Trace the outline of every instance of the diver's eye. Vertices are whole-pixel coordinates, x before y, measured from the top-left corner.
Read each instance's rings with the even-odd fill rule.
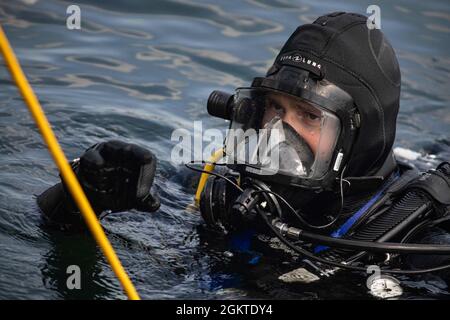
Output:
[[[276,114],[281,115],[285,112],[284,108],[280,105],[274,101],[270,99],[268,101],[268,109],[269,109],[275,112]]]
[[[316,121],[320,120],[320,116],[312,113],[306,113],[306,117],[309,119],[307,120]]]
[[[303,124],[304,125],[310,127],[320,127],[321,123],[321,115],[316,113],[310,112],[304,109],[299,108],[297,112],[297,113]]]

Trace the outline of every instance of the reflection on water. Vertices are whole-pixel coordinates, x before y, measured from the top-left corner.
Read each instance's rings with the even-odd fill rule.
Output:
[[[266,253],[257,266],[248,265],[249,256],[225,256],[226,240],[212,238],[200,229],[200,217],[183,211],[192,198],[192,178],[183,168],[175,167],[169,162],[172,130],[179,128],[191,129],[193,120],[205,120],[204,127],[226,128],[226,122],[207,117],[205,105],[209,93],[214,89],[231,90],[235,87],[249,84],[252,78],[263,74],[286,39],[299,24],[311,22],[320,14],[335,11],[353,11],[364,13],[368,4],[358,1],[330,1],[250,0],[237,2],[221,0],[119,1],[78,1],[82,11],[82,30],[67,30],[65,25],[67,1],[22,0],[0,2],[0,22],[4,27],[68,157],[73,159],[92,143],[113,138],[138,143],[153,150],[160,160],[155,187],[162,197],[162,208],[152,215],[133,212],[111,215],[103,222],[115,248],[143,298],[298,298],[302,299],[368,297],[364,286],[365,276],[357,275],[350,285],[346,274],[307,287],[279,284],[278,273],[292,270],[291,257],[275,247],[259,248]],[[89,237],[51,232],[42,227],[34,196],[58,180],[57,172],[25,107],[0,61],[0,288],[0,298],[125,298],[111,271]],[[429,160],[438,161],[450,158],[449,55],[450,8],[446,1],[379,1],[382,12],[382,27],[398,54],[402,71],[402,102],[398,122],[396,146],[435,156],[414,161],[419,168],[428,168]],[[445,283],[431,276],[418,279],[404,278],[405,298],[434,297],[449,294]],[[78,292],[66,290],[66,267],[71,264],[80,264],[83,274],[82,290]]]

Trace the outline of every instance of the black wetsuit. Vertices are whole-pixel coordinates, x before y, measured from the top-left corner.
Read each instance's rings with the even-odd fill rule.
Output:
[[[47,224],[61,229],[72,230],[83,230],[85,226],[80,214],[65,189],[62,183],[58,183],[38,196],[37,200],[38,204],[42,211],[45,220]],[[408,241],[412,243],[450,244],[450,222],[444,223],[422,231]],[[365,192],[344,198],[344,205],[341,217],[335,226],[341,225],[369,201],[373,198],[377,191]],[[410,268],[429,268],[446,263],[450,263],[450,256],[435,255],[410,255],[402,258],[402,262]],[[249,225],[247,220],[242,223],[238,221],[240,225],[239,230],[243,230],[242,226]],[[332,233],[333,229],[329,229],[323,233]],[[446,277],[450,273],[446,272]],[[406,170],[400,170],[404,173]]]

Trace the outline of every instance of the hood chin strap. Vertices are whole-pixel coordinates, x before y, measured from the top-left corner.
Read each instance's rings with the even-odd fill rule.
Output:
[[[351,177],[346,177],[342,180],[347,183],[343,183],[344,192],[347,194],[351,194],[368,192],[379,189],[384,182],[398,167],[397,162],[394,155],[392,149],[388,156],[383,164],[379,170],[372,175],[365,176]],[[336,178],[336,182],[340,183],[340,178]]]

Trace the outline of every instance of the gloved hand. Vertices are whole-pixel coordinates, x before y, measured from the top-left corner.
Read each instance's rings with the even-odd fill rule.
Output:
[[[72,166],[82,186],[96,213],[99,214],[107,209],[113,212],[123,211],[131,209],[137,209],[141,211],[152,212],[157,210],[160,205],[159,199],[156,195],[152,195],[150,191],[154,178],[157,160],[153,153],[148,150],[133,144],[126,143],[119,141],[114,140],[94,145],[87,149],[80,159],[73,162]],[[66,185],[65,187],[66,192],[68,192]]]

